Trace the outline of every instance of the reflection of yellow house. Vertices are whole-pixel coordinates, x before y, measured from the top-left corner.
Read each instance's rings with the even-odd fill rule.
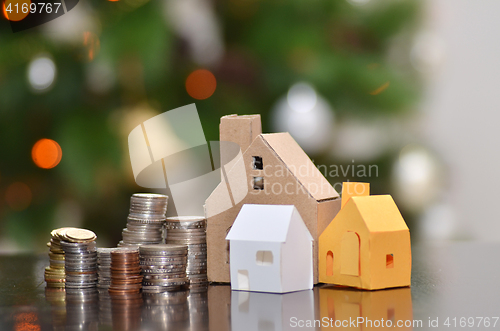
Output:
[[[358,291],[350,289],[334,287],[323,287],[319,289],[320,314],[322,325],[322,330],[337,329],[342,328],[342,322],[346,326],[350,319],[363,322],[352,327],[352,324],[347,326],[351,330],[379,330],[385,327],[398,329],[411,330],[415,327],[421,327],[421,325],[413,325],[413,318],[411,294],[411,288],[402,288],[379,291]]]
[[[369,196],[369,184],[351,182],[343,184],[342,203],[342,209],[319,237],[319,282],[349,286],[371,290],[395,287],[410,286],[411,274],[411,258],[410,235],[409,230],[394,201],[390,195]]]

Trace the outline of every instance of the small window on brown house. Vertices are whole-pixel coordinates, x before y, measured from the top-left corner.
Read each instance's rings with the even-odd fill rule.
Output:
[[[263,162],[262,157],[257,156],[253,156],[252,159],[252,168],[255,170],[263,170]]]
[[[394,259],[393,254],[387,254],[386,257],[386,268],[394,268]]]
[[[262,177],[253,177],[253,189],[258,190],[263,190],[264,188],[264,178]]]

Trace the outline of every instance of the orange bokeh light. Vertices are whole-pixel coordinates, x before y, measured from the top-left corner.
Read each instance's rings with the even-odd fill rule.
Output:
[[[30,13],[30,9],[31,1],[29,0],[5,0],[2,7],[3,7],[3,13],[6,19],[12,21],[20,21],[26,17]],[[23,12],[23,5],[26,4],[27,8],[28,9],[26,13]],[[8,9],[10,4],[10,12],[7,11],[7,7]]]
[[[32,197],[32,193],[30,188],[25,184],[21,182],[15,182],[10,185],[7,189],[5,195],[5,199],[10,208],[16,211],[20,211],[26,209],[31,203]]]
[[[100,49],[100,41],[97,35],[94,33],[87,31],[83,33],[83,45],[85,49],[85,56],[87,60],[92,61],[98,53]]]
[[[187,78],[186,81],[186,89],[189,95],[194,98],[200,100],[206,99],[210,97],[215,91],[216,87],[216,79],[214,75],[209,71],[205,69],[194,70]]]
[[[33,147],[32,152],[32,158],[35,164],[39,167],[45,169],[49,169],[53,168],[59,164],[61,160],[62,156],[62,150],[60,146],[56,141],[49,139],[44,138],[37,141]]]
[[[41,329],[39,324],[38,323],[38,317],[36,313],[30,312],[22,312],[24,313],[19,313],[15,315],[16,324],[15,325],[15,331],[38,331]]]

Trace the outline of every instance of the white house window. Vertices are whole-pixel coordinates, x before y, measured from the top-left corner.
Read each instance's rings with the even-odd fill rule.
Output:
[[[256,256],[256,264],[262,266],[269,266],[273,264],[273,255],[271,251],[257,251]]]
[[[258,190],[263,190],[264,188],[264,178],[262,177],[253,177],[253,189]]]
[[[252,159],[252,168],[255,170],[263,170],[263,162],[262,157],[257,156],[253,156]]]

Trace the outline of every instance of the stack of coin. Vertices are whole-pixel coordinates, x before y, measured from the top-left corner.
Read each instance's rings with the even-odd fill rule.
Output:
[[[96,237],[95,233],[89,230],[74,228],[65,229],[61,234],[62,236],[61,245],[65,253],[66,289],[82,289],[95,288],[97,283],[97,258],[96,245],[95,241]]]
[[[49,248],[49,261],[50,265],[45,270],[45,280],[47,284],[47,287],[58,288],[65,288],[65,269],[64,271],[65,257],[64,252],[60,243],[61,241],[63,232],[70,228],[60,228],[52,231],[51,234],[51,240],[47,245]]]
[[[187,284],[187,280],[186,276],[187,248],[185,245],[173,245],[160,244],[156,245],[145,245],[140,247],[140,263],[144,277],[143,282],[143,293],[158,293],[166,291],[176,290]]]
[[[168,196],[159,194],[143,193],[132,194],[129,215],[127,221],[127,227],[123,229],[122,234],[123,240],[119,242],[118,246],[138,246],[148,244],[159,244],[163,242],[163,227],[165,219],[165,215],[167,210]]]
[[[124,295],[132,293],[139,293],[141,289],[143,276],[141,274],[141,268],[139,264],[139,252],[137,249],[125,248],[111,250],[111,284],[109,288],[109,293],[112,295],[118,294],[119,295]]]
[[[189,279],[189,284],[190,288],[199,287],[205,288],[208,284],[207,273],[207,256],[206,233],[206,219],[203,217],[191,217],[169,217],[166,221],[166,229],[167,233],[166,240],[166,244],[180,244],[187,245],[188,249],[188,258],[186,272]]]
[[[97,248],[97,253],[98,275],[98,288],[108,289],[111,283],[111,252],[114,248]]]

